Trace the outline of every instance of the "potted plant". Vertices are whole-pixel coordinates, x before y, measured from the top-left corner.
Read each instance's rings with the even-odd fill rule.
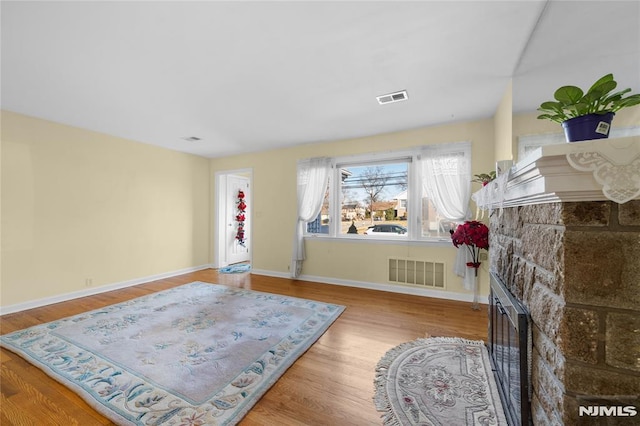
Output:
[[[630,88],[613,93],[611,92],[617,87],[617,83],[614,79],[613,74],[607,74],[595,82],[585,94],[578,86],[563,86],[556,90],[554,94],[555,101],[543,102],[537,110],[544,112],[537,119],[547,119],[562,124],[567,141],[571,142],[604,138],[608,137],[612,119],[618,110],[640,104],[640,94],[635,94],[625,97],[624,95],[630,92]]]
[[[474,180],[473,178],[472,182],[477,182],[482,184],[482,186],[485,186],[490,182],[496,178],[496,171],[492,171],[488,173],[483,173],[474,175]]]

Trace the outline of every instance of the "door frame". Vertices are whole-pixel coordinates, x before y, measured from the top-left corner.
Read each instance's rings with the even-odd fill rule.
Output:
[[[226,245],[225,239],[227,222],[224,216],[229,198],[226,193],[227,180],[227,176],[234,175],[248,176],[250,190],[246,201],[250,208],[248,211],[248,220],[251,225],[246,232],[246,237],[248,244],[249,258],[249,262],[252,262],[252,253],[253,213],[254,209],[253,200],[253,168],[240,169],[228,170],[215,172],[213,205],[214,217],[214,225],[212,235],[214,255],[213,256],[213,268],[219,268],[229,265],[226,261]]]

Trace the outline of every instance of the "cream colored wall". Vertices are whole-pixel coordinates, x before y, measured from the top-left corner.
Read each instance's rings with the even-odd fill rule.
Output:
[[[509,116],[511,90],[509,86],[493,119],[424,128],[362,138],[304,145],[266,152],[210,160],[3,111],[0,151],[1,157],[0,237],[2,244],[0,267],[0,307],[87,290],[86,279],[95,287],[204,265],[214,261],[209,246],[215,237],[212,223],[215,206],[212,195],[215,172],[251,168],[253,172],[253,265],[255,269],[287,274],[289,269],[296,207],[296,163],[298,159],[316,156],[342,156],[392,150],[428,144],[471,140],[473,148],[472,175],[493,170],[495,159],[505,159],[508,154],[507,130],[512,126],[512,151],[517,155],[517,135],[562,132],[560,125],[535,118],[537,113]],[[434,260],[452,264],[456,251],[452,246],[441,247],[395,244],[371,244],[317,239],[307,241],[308,258],[302,274],[340,281],[386,283],[386,259],[393,256]],[[618,112],[613,126],[640,125],[640,106]],[[448,266],[447,275],[448,291],[467,293]],[[488,293],[486,261],[480,278],[482,294]]]
[[[209,159],[180,153],[122,139],[8,112],[2,111],[1,149],[2,183],[2,236],[1,307],[86,290],[86,279],[95,287],[209,264],[210,209]]]
[[[501,160],[513,160],[514,156],[513,149],[512,108],[512,83],[510,82],[507,87],[494,116],[495,142],[495,152],[494,156],[496,161]]]
[[[298,159],[320,156],[341,156],[386,151],[430,144],[468,140],[472,142],[472,174],[490,171],[494,166],[494,144],[493,119],[411,130],[369,137],[305,145],[265,152],[211,160],[211,172],[212,180],[216,172],[247,168],[253,168],[253,197],[254,209],[252,243],[254,269],[286,274],[290,265],[293,234],[296,217],[296,163]],[[302,274],[337,281],[345,280],[386,284],[386,265],[388,256],[398,256],[447,262],[447,275],[448,291],[464,293],[461,280],[450,271],[456,252],[454,246],[430,247],[422,245],[390,244],[365,244],[356,242],[313,239],[308,239],[306,243],[308,258],[303,267]],[[481,277],[482,293],[488,293],[486,269]],[[473,190],[479,189],[479,185],[474,183]]]

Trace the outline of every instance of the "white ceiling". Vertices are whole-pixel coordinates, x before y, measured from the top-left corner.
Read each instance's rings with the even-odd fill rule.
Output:
[[[310,2],[306,1],[206,2],[56,2],[1,1],[1,104],[4,109],[151,144],[208,157],[216,157],[319,141],[336,140],[446,123],[492,117],[512,77],[515,111],[532,111],[560,85],[574,83],[587,86],[606,73],[613,72],[620,85],[640,91],[640,1],[532,1],[396,1]],[[409,101],[378,106],[375,96],[407,89]],[[193,136],[203,139],[194,143],[183,139]]]

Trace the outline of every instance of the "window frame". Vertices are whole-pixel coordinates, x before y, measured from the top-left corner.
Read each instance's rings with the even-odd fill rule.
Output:
[[[422,236],[422,200],[423,196],[422,177],[422,170],[420,158],[426,148],[434,145],[428,145],[408,149],[360,154],[356,155],[334,157],[330,160],[332,169],[329,180],[329,209],[329,220],[328,233],[309,233],[305,227],[304,238],[330,239],[340,241],[369,242],[407,245],[416,244],[451,245],[451,240],[449,235],[434,236]],[[361,166],[397,163],[407,162],[407,204],[406,209],[408,218],[406,238],[394,236],[355,234],[341,234],[341,209],[342,205],[341,194],[341,169],[350,166]],[[461,142],[456,142],[449,144],[435,144],[440,146],[451,145],[453,151],[457,151],[456,146]]]
[[[351,240],[355,239],[372,240],[398,240],[399,238],[390,236],[357,234],[340,234],[341,222],[341,213],[342,201],[340,198],[342,181],[340,177],[341,169],[346,167],[353,166],[361,167],[371,165],[391,164],[407,162],[407,186],[411,188],[412,170],[412,163],[415,164],[417,153],[412,150],[400,150],[398,151],[392,151],[333,158],[332,164],[332,172],[331,177],[332,187],[330,191],[329,208],[329,236],[335,238],[346,239]],[[407,226],[408,229],[407,238],[400,238],[401,241],[411,239],[410,234],[410,226]],[[408,205],[412,203],[407,200]],[[410,211],[408,206],[407,211]]]

